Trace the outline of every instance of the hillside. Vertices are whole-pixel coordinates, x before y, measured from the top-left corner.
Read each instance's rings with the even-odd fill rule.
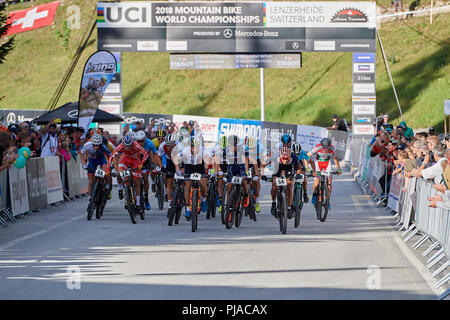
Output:
[[[259,70],[169,70],[169,53],[124,53],[122,62],[124,106],[124,112],[170,113],[256,119],[260,118],[259,103]],[[429,25],[429,17],[416,18],[401,22],[386,23],[381,26],[380,33],[400,100],[406,122],[414,128],[432,126],[442,129],[443,101],[450,98],[450,14],[433,15],[433,24]],[[16,48],[7,58],[6,63],[0,65],[0,96],[6,96],[0,102],[0,108],[21,109],[45,109],[53,93],[65,71],[95,9],[96,1],[76,0],[63,0],[58,8],[54,26],[31,31],[16,35]],[[266,120],[326,126],[331,123],[331,114],[336,113],[351,120],[351,53],[303,53],[303,68],[295,70],[265,69]],[[377,54],[377,112],[389,113],[394,123],[400,122],[399,114],[393,93],[383,62],[379,48]],[[96,31],[93,35],[58,104],[77,100],[83,64],[96,49]],[[65,12],[70,5],[81,6],[81,30],[72,30],[67,53],[52,30],[63,30],[63,21],[70,16]],[[8,6],[11,11],[30,7],[29,3]],[[390,1],[378,1],[385,7],[390,7]],[[34,5],[52,1],[37,0]],[[422,1],[420,5],[426,5],[431,1]]]

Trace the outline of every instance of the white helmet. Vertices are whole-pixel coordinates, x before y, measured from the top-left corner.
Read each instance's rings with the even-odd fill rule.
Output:
[[[141,141],[145,139],[146,137],[146,135],[144,131],[141,130],[134,133],[134,139],[137,141]]]
[[[175,135],[171,134],[168,134],[165,138],[165,142],[170,145],[176,144],[175,143],[176,139]]]
[[[102,136],[96,133],[97,134],[95,134],[91,137],[91,141],[93,145],[101,145],[103,143],[103,139]]]

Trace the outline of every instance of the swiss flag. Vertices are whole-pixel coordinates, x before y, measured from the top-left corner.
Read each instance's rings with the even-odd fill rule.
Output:
[[[16,11],[10,12],[7,21],[11,26],[8,31],[6,35],[10,35],[39,28],[52,24],[56,10],[59,5],[60,1],[56,1],[27,9],[23,10]]]

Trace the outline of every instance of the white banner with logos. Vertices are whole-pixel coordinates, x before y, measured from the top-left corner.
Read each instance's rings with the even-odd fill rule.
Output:
[[[198,123],[204,139],[204,141],[209,142],[216,142],[219,128],[219,118],[209,117],[196,116],[184,115],[173,115],[173,121],[177,128],[181,127],[184,121],[188,122],[193,121]],[[195,131],[195,126],[194,129]]]
[[[45,157],[45,173],[47,184],[47,203],[49,204],[64,200],[63,197],[63,191],[60,173],[60,165],[58,157]]]
[[[315,146],[320,143],[322,138],[328,137],[328,130],[325,128],[313,126],[301,125],[297,125],[297,135],[296,140],[301,146],[304,151],[308,152]]]
[[[28,193],[26,168],[18,169],[12,166],[8,169],[9,179],[10,194],[11,206],[12,212],[14,216],[25,213],[29,210],[29,206]]]

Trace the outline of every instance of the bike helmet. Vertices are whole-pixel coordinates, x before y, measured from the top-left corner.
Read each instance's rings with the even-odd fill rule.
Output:
[[[108,81],[106,76],[103,76],[101,79],[102,82],[106,84],[107,82]]]
[[[288,160],[291,155],[291,149],[286,147],[282,147],[280,150],[280,158],[283,160]]]
[[[324,138],[321,140],[321,144],[323,147],[327,147],[331,146],[331,140],[328,138]]]
[[[141,130],[134,133],[134,139],[137,141],[141,141],[146,139],[146,136],[144,131]]]
[[[161,129],[160,128],[157,132],[157,137],[160,138],[164,138],[166,135],[165,131]]]
[[[92,144],[95,145],[101,145],[103,144],[103,140],[102,136],[98,134],[94,134],[91,139]]]
[[[228,140],[227,136],[223,135],[225,136],[221,136],[219,140],[219,145],[221,149],[225,149],[226,148],[228,144]]]
[[[239,140],[240,140],[238,136],[236,135],[230,135],[228,138],[228,146],[237,146],[239,144]]]
[[[245,139],[245,143],[246,147],[250,150],[254,149],[256,146],[256,139],[255,139],[251,137],[246,137]]]
[[[284,144],[291,143],[292,140],[290,135],[288,134],[284,134],[281,138],[281,142]]]
[[[170,145],[174,145],[176,141],[175,135],[171,134],[168,134],[165,138],[165,140],[166,144]]]
[[[124,146],[129,146],[133,145],[134,141],[134,139],[132,135],[130,134],[125,135],[122,139],[122,142]]]
[[[302,149],[300,144],[298,143],[293,143],[292,148],[295,155],[299,155]]]

